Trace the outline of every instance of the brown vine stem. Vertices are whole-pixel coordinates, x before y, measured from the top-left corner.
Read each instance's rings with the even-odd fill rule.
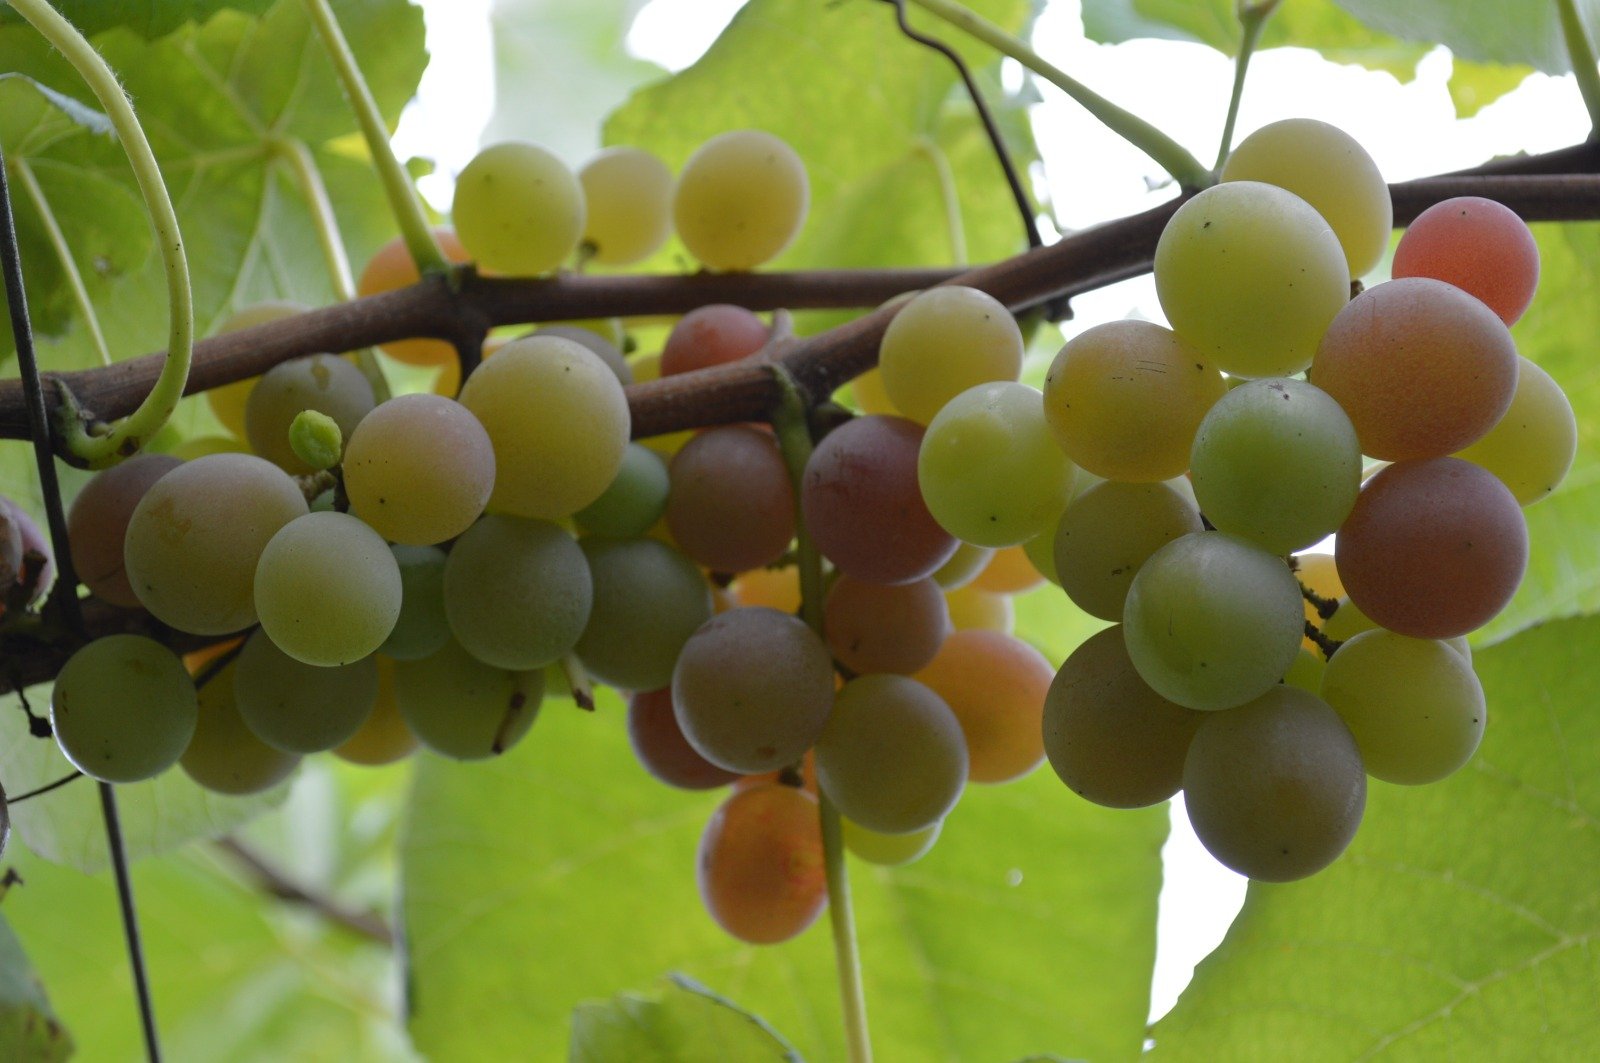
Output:
[[[395,934],[384,919],[377,914],[358,910],[291,878],[279,868],[253,849],[232,837],[225,837],[215,841],[215,847],[248,875],[261,890],[284,902],[303,906],[331,923],[365,939],[385,945],[393,945]]]
[[[491,326],[578,318],[673,314],[710,302],[735,302],[753,309],[874,307],[899,292],[955,281],[984,289],[1017,312],[1063,296],[1079,294],[1148,271],[1160,230],[1179,203],[1175,201],[1074,234],[1052,244],[979,269],[847,270],[762,274],[697,274],[685,276],[566,276],[532,281],[481,277],[467,269],[453,288],[450,278],[432,277],[408,288],[342,304],[198,343],[188,390],[202,391],[258,374],[289,358],[325,351],[346,351],[415,335],[458,341]],[[1546,154],[1498,160],[1477,169],[1393,185],[1396,225],[1404,225],[1433,203],[1458,195],[1483,195],[1503,202],[1529,221],[1600,220],[1600,144],[1583,144]],[[629,388],[635,437],[767,416],[779,400],[776,380],[759,365],[733,364]],[[875,363],[877,341],[895,311],[884,309],[796,344],[781,361],[811,399],[819,400]],[[49,375],[59,402],[64,388],[102,420],[135,408],[159,373],[159,353],[97,369]],[[0,438],[28,438],[29,430],[19,381],[0,381]]]

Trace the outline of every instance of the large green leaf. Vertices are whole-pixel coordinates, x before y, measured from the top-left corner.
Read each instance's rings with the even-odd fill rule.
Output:
[[[792,943],[763,948],[742,945],[723,934],[703,911],[696,892],[694,862],[698,836],[721,795],[669,791],[639,769],[626,743],[619,702],[607,693],[594,716],[552,703],[523,743],[493,763],[453,763],[430,757],[420,766],[402,851],[412,1033],[419,1049],[458,1060],[557,1057],[565,1044],[567,1015],[579,1002],[680,970],[771,1022],[807,1059],[839,1059],[844,1053],[831,945],[825,919]],[[885,1059],[1007,1059],[1046,1049],[1098,1059],[1132,1058],[1139,1050],[1148,999],[1164,808],[1117,814],[1073,798],[1047,768],[1006,787],[970,787],[929,857],[905,869],[851,866],[869,1013],[875,1041]]]
[[[1557,4],[1548,0],[1410,0],[1402,4],[1387,0],[1333,0],[1365,24],[1406,41],[1446,45],[1454,53],[1470,60],[1531,66],[1546,73],[1558,74],[1570,71],[1571,67],[1558,22]],[[1576,0],[1576,5],[1592,35],[1600,24],[1600,0]]]
[[[51,1063],[71,1057],[74,1045],[71,1036],[56,1018],[44,990],[10,924],[0,916],[0,1056],[15,1063]]]
[[[1595,713],[1600,618],[1547,624],[1480,653],[1475,662],[1487,693],[1490,717],[1485,742],[1470,765],[1443,783],[1413,789],[1373,782],[1363,825],[1347,855],[1313,879],[1286,885],[1251,885],[1243,912],[1170,1014],[1155,1026],[1155,1059],[1239,1060],[1466,1059],[1592,1059],[1600,1042],[1600,890],[1600,760],[1600,714]]]
[[[753,1062],[799,1063],[799,1057],[781,1036],[762,1020],[688,978],[680,975],[667,978],[660,987],[648,993],[623,993],[608,1000],[583,1003],[573,1012],[570,1063],[610,1063],[624,1059],[634,1063],[680,1063],[691,1060],[736,1060]]]
[[[273,0],[51,0],[51,4],[81,32],[89,36],[120,27],[148,38],[164,35],[190,22],[203,22],[219,11],[228,10],[258,13],[266,8]],[[8,4],[0,7],[0,24],[24,22],[22,17]]]

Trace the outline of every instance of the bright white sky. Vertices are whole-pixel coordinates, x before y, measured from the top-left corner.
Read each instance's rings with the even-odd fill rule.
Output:
[[[1588,119],[1571,78],[1530,77],[1518,90],[1465,121],[1456,121],[1447,88],[1452,59],[1442,47],[1425,57],[1414,80],[1403,85],[1390,75],[1329,63],[1313,51],[1283,48],[1263,52],[1254,58],[1235,136],[1284,117],[1316,117],[1340,126],[1365,146],[1391,182],[1473,165],[1495,154],[1545,150],[1580,142],[1588,132]],[[1206,47],[1156,40],[1104,47],[1083,38],[1077,0],[1052,0],[1039,23],[1034,44],[1047,60],[1170,134],[1208,165],[1216,155],[1233,73],[1233,61]],[[395,138],[397,152],[435,158],[439,171],[422,182],[423,192],[437,207],[448,207],[454,176],[474,154],[494,104],[487,0],[419,0],[427,14],[428,44],[434,58]],[[1170,196],[1155,165],[1045,83],[1033,123],[1051,199],[1063,227],[1076,228],[1145,209]],[[1216,946],[1243,900],[1246,880],[1216,864],[1193,837],[1179,799],[1172,804],[1172,836],[1163,852],[1167,877],[1161,896],[1151,1019],[1166,1013],[1190,978],[1193,966]],[[676,71],[689,65],[702,54],[745,0],[651,0],[637,16],[626,42],[632,54]],[[1078,317],[1068,330],[1131,315],[1163,321],[1150,278],[1144,276],[1073,300]],[[1010,69],[1007,84],[1016,85],[1020,69]]]

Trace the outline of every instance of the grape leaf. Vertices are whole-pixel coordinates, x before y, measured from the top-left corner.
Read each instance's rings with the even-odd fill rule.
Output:
[[[579,1002],[678,969],[772,1022],[806,1058],[837,1059],[844,1055],[832,950],[825,919],[791,943],[763,948],[742,945],[723,934],[702,910],[693,881],[699,832],[722,795],[673,792],[647,776],[631,758],[616,697],[604,691],[595,715],[552,703],[522,744],[492,763],[453,763],[429,756],[419,766],[402,852],[411,1032],[420,1051],[460,1059],[553,1058],[560,1053],[566,1017]],[[1123,813],[1091,807],[1066,791],[1046,767],[1015,784],[970,787],[929,856],[901,870],[851,863],[869,1018],[876,1042],[898,1059],[1008,1058],[1046,1050],[1102,1059],[1137,1055],[1147,1009],[1165,808]]]
[[[1519,87],[1533,71],[1529,66],[1474,62],[1455,56],[1452,65],[1452,72],[1447,86],[1458,118],[1470,118],[1484,107]]]
[[[572,1015],[572,1038],[568,1057],[571,1063],[610,1063],[619,1059],[633,1063],[677,1063],[684,1060],[768,1060],[774,1063],[801,1063],[801,1058],[785,1040],[762,1020],[684,975],[673,975],[651,993],[621,993],[608,1000],[580,1004]]]
[[[69,1058],[74,1052],[73,1038],[56,1018],[42,985],[9,923],[0,916],[0,1057],[17,1063],[51,1063]]]
[[[203,22],[223,9],[257,14],[265,9],[273,0],[51,0],[51,5],[82,33],[89,36],[120,27],[146,38],[159,37],[192,22]],[[0,26],[26,21],[10,5],[0,6]]]
[[[1526,65],[1548,74],[1562,74],[1572,68],[1561,35],[1556,4],[1545,0],[1414,0],[1398,4],[1388,0],[1334,0],[1339,6],[1369,26],[1406,41],[1445,45],[1460,57],[1474,61]],[[1576,6],[1591,35],[1600,23],[1600,0],[1576,0]]]
[[[1411,788],[1372,782],[1363,824],[1350,850],[1329,869],[1306,881],[1282,885],[1251,884],[1243,912],[1172,1011],[1155,1026],[1153,1060],[1347,1060],[1371,1058],[1577,1059],[1590,1057],[1600,1040],[1599,973],[1593,944],[1600,931],[1595,881],[1600,874],[1600,762],[1600,715],[1593,710],[1600,618],[1551,623],[1478,653],[1474,662],[1486,690],[1490,714],[1485,741],[1470,765],[1440,784]]]

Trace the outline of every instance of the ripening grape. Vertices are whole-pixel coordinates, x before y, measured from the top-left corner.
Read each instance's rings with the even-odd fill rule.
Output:
[[[1305,200],[1327,221],[1344,250],[1351,278],[1358,278],[1375,269],[1387,248],[1394,215],[1387,185],[1373,158],[1350,136],[1335,126],[1310,118],[1293,118],[1272,123],[1253,132],[1232,150],[1219,176],[1222,181],[1254,180],[1281,187]]]
[[[178,657],[164,646],[145,636],[118,633],[92,641],[69,657],[56,678],[51,697],[50,725],[63,754],[83,773],[104,782],[129,783],[152,778],[178,762],[195,731],[198,711],[195,685]]]
[[[1047,375],[1043,391],[1046,417],[1056,440],[1072,461],[1095,475],[1122,481],[1158,481],[1181,475],[1188,468],[1195,432],[1205,414],[1228,391],[1221,375],[1202,354],[1174,332],[1146,321],[1122,320],[1093,327],[1069,341],[1057,355]]]
[[[57,568],[50,539],[31,514],[18,503],[0,497],[0,529],[8,524],[15,529],[20,552],[16,554],[13,570],[19,583],[28,575],[24,570],[28,553],[37,554],[42,560],[31,585],[32,593],[26,604],[32,604],[44,596],[51,586],[56,575]],[[0,596],[0,613],[4,613],[4,600]]]
[[[1485,729],[1486,707],[1484,693],[1468,659],[1442,641],[1412,638],[1382,630],[1371,630],[1352,637],[1328,660],[1320,694],[1339,714],[1354,736],[1368,775],[1393,783],[1414,785],[1439,781],[1464,766],[1478,747]]]
[[[951,285],[932,288],[908,300],[888,325],[881,342],[878,368],[884,392],[895,408],[910,419],[926,425],[958,394],[985,382],[1015,382],[1020,376],[1024,347],[1020,330],[1010,310],[987,293],[968,287]]]
[[[1183,771],[1184,803],[1196,834],[1212,855],[1231,869],[1260,881],[1281,882],[1306,877],[1327,866],[1345,850],[1359,826],[1366,800],[1366,777],[1356,742],[1338,715],[1318,697],[1293,687],[1277,685],[1247,705],[1208,715],[1194,736]]]
[[[1060,521],[1054,525],[1047,527],[1044,532],[1022,544],[1022,548],[1030,565],[1043,579],[1060,586],[1061,580],[1054,556],[1055,544]],[[1062,519],[1066,519],[1064,510]]]
[[[1482,437],[1505,414],[1514,394],[1518,371],[1517,351],[1507,328],[1485,305],[1450,284],[1426,278],[1406,278],[1377,285],[1353,299],[1328,328],[1307,379],[1329,393],[1348,414],[1360,440],[1363,453],[1384,460],[1427,458],[1453,453]]]
[[[1215,527],[1281,556],[1314,544],[1333,533],[1348,515],[1360,490],[1362,456],[1355,429],[1339,404],[1316,386],[1294,379],[1266,379],[1248,382],[1229,391],[1206,416],[1195,436],[1190,476],[1199,507]]]
[[[546,325],[528,335],[532,337],[554,337],[572,340],[589,350],[600,358],[625,387],[633,382],[632,370],[620,348],[610,340],[589,328],[573,325]]]
[[[1129,656],[1142,678],[1161,695],[1183,706],[1204,710],[1227,709],[1259,697],[1282,678],[1295,659],[1303,631],[1302,595],[1293,574],[1281,558],[1220,531],[1205,531],[1188,534],[1163,546],[1147,559],[1130,585],[1124,609],[1124,632]]]
[[[443,589],[446,554],[436,547],[393,545],[391,549],[399,569],[402,587],[401,608],[393,629],[379,648],[379,652],[398,660],[411,660],[429,656],[443,646],[451,637],[445,610]]]
[[[932,662],[914,676],[946,702],[961,724],[969,752],[969,779],[980,783],[1004,782],[1028,773],[1044,759],[1041,721],[1044,699],[1055,673],[1047,660],[1033,647],[1004,633],[981,629],[958,630],[947,639]]]
[[[198,785],[210,791],[231,795],[255,794],[269,789],[289,776],[300,762],[301,756],[267,745],[247,726],[239,710],[235,693],[236,664],[230,663],[212,675],[198,690],[198,715],[194,733],[179,761],[181,768]]]
[[[424,746],[436,753],[458,760],[482,759],[503,753],[521,739],[533,725],[544,695],[543,671],[507,671],[482,663],[453,640],[435,654],[421,660],[396,662],[395,675],[400,714],[411,731]]]
[[[1170,799],[1181,786],[1185,758],[1192,738],[1205,715],[1162,698],[1141,679],[1129,660],[1121,626],[1112,626],[1093,635],[1075,650],[1057,673],[1044,701],[1043,732],[1045,752],[1058,777],[1074,792],[1100,806],[1135,809]]]
[[[1336,540],[1335,557],[1348,595],[1377,625],[1412,637],[1448,639],[1482,627],[1508,603],[1521,580],[1528,558],[1527,525],[1513,495],[1492,473],[1459,458],[1445,457],[1392,464],[1368,481]]]
[[[411,755],[418,746],[418,740],[410,730],[400,712],[394,660],[386,656],[375,655],[378,678],[378,694],[372,710],[355,734],[332,750],[333,754],[348,762],[365,766],[379,766],[392,763]]]
[[[688,790],[715,789],[742,777],[710,763],[688,743],[677,722],[670,689],[633,693],[628,702],[627,727],[630,744],[636,758],[649,774],[670,786]]]
[[[671,234],[674,179],[668,166],[652,153],[636,147],[614,147],[602,151],[582,167],[577,174],[586,205],[586,219],[581,240],[597,263],[612,266],[627,265],[642,260],[657,251]]]
[[[859,411],[868,415],[876,414],[899,415],[899,411],[890,399],[884,386],[881,370],[875,367],[854,379],[850,386],[850,392]]]
[[[770,564],[781,558],[795,534],[795,503],[786,465],[773,434],[747,424],[714,428],[698,434],[674,456],[668,469],[671,485],[664,517],[673,537],[686,555],[714,571],[736,573]]]
[[[729,304],[709,304],[690,311],[675,324],[664,345],[660,357],[660,377],[667,377],[745,359],[762,349],[770,338],[770,329],[756,314],[742,307]]]
[[[287,655],[310,666],[329,667],[355,662],[379,649],[394,628],[401,609],[402,583],[397,561],[382,537],[355,517],[337,512],[318,512],[299,517],[284,526],[263,548],[255,573],[254,594],[263,632]]]
[[[1407,228],[1395,249],[1392,277],[1430,277],[1452,284],[1484,302],[1509,326],[1517,322],[1531,302],[1538,282],[1540,268],[1538,244],[1529,228],[1516,213],[1498,202],[1480,197],[1468,196],[1444,200],[1423,211]]]
[[[587,537],[579,544],[593,578],[593,608],[574,650],[594,678],[621,689],[640,691],[670,686],[674,665],[685,641],[713,614],[709,588],[698,568],[679,552],[653,539],[616,540]]]
[[[67,527],[72,563],[79,579],[93,594],[114,605],[135,608],[141,604],[125,571],[125,536],[132,514],[147,491],[164,475],[182,463],[170,455],[143,453],[93,475],[74,500],[68,514]],[[17,557],[20,564],[20,537]]]
[[[995,550],[989,560],[972,583],[975,588],[993,593],[1013,595],[1022,593],[1041,585],[1046,580],[1029,559],[1023,544]]]
[[[697,860],[699,889],[708,913],[729,935],[753,944],[773,944],[794,937],[806,929],[822,911],[827,899],[826,875],[816,798],[798,788],[773,783],[733,793],[710,818],[700,841]]]
[[[1162,546],[1185,535],[1202,530],[1203,525],[1195,507],[1167,483],[1125,483],[1104,480],[1075,498],[1067,507],[1055,529],[1053,559],[1058,581],[1074,604],[1091,615],[1111,621],[1121,620],[1129,586],[1145,561]]]
[[[555,270],[577,246],[584,229],[586,211],[582,186],[565,164],[548,150],[526,142],[504,142],[481,149],[457,177],[451,215],[457,235],[480,269],[515,276],[534,276]]]
[[[629,439],[630,415],[621,383],[598,357],[578,343],[557,337],[538,336],[512,341],[471,375],[461,390],[460,401],[485,428],[494,447],[495,487],[490,499],[491,509],[521,517],[556,519],[569,515],[597,500],[618,473]]]
[[[222,426],[236,438],[243,439],[246,435],[246,410],[249,396],[259,378],[252,377],[205,391],[207,403]],[[219,335],[269,323],[298,315],[312,309],[307,305],[289,301],[267,301],[242,308],[228,317],[216,330]]]
[[[833,664],[824,643],[798,618],[761,607],[745,607],[718,614],[705,623],[684,645],[672,678],[673,701],[680,727],[690,744],[713,764],[745,774],[769,771],[795,762],[817,741],[831,711],[834,694]]]
[[[703,143],[683,165],[673,197],[673,216],[677,232],[688,251],[710,270],[749,270],[774,258],[792,243],[804,223],[809,203],[809,184],[803,160],[785,141],[769,133],[751,129],[720,134]]]
[[[357,296],[364,297],[404,288],[418,282],[422,279],[403,237],[397,235],[379,248],[368,261],[357,282]],[[445,340],[419,338],[394,341],[380,345],[385,354],[408,364],[422,366],[439,366],[456,363],[458,356],[454,345]],[[458,264],[470,261],[471,257],[451,228],[435,227],[433,231],[434,240],[448,262]]]
[[[942,588],[947,591],[964,587],[973,582],[988,564],[997,551],[993,548],[980,546],[958,540],[956,550],[951,556],[931,577]]]
[[[250,730],[267,744],[291,753],[306,754],[330,749],[353,737],[368,717],[377,699],[379,682],[376,663],[371,656],[343,665],[328,668],[305,664],[287,655],[260,629],[248,638],[235,663],[235,696],[237,710]]]
[[[1340,597],[1336,612],[1323,625],[1324,634],[1330,639],[1341,642],[1348,641],[1363,632],[1376,629],[1382,630],[1347,597]],[[1466,635],[1441,640],[1470,663],[1472,659],[1471,647]]]
[[[1577,445],[1577,425],[1572,405],[1558,383],[1542,367],[1519,355],[1519,374],[1509,409],[1488,433],[1456,455],[1488,469],[1504,482],[1524,508],[1548,496],[1564,478],[1575,457]]]
[[[931,422],[923,439],[918,464],[918,479],[928,508],[940,525],[957,537],[983,546],[1000,547],[1018,544],[1038,534],[1057,520],[1071,497],[1075,468],[1056,444],[1046,423],[1041,393],[1021,383],[1002,382],[978,385],[951,400]]]
[[[0,590],[8,590],[20,578],[23,565],[23,549],[20,524],[15,518],[9,501],[0,496]]]
[[[814,750],[819,785],[844,816],[867,828],[888,833],[920,831],[942,820],[958,799],[968,776],[967,749],[960,722],[940,697],[922,683],[900,675],[863,675],[845,684],[836,697],[833,710]]]
[[[801,592],[798,568],[794,565],[753,569],[744,573],[730,585],[729,589],[737,606],[762,606],[793,615],[798,614],[801,606]]]
[[[902,866],[913,862],[925,855],[935,844],[942,829],[943,820],[919,831],[891,834],[869,830],[846,818],[841,818],[841,832],[845,847],[856,856],[866,862],[882,866]]]
[[[467,409],[451,399],[429,394],[411,394],[394,397],[372,410],[348,437],[342,465],[351,511],[389,541],[421,547],[451,539],[463,532],[483,511],[495,484],[494,452],[487,431]]]
[[[141,604],[160,620],[180,630],[198,634],[225,634],[246,628],[257,620],[254,587],[258,562],[268,542],[286,525],[309,511],[297,484],[277,466],[249,454],[217,454],[194,459],[170,471],[144,493],[128,522],[124,555],[127,577]]]
[[[520,671],[545,667],[573,649],[587,625],[594,601],[594,582],[582,550],[565,530],[549,522],[489,514],[457,539],[446,562],[443,588],[446,616],[455,639],[474,657],[498,668]]]
[[[1174,331],[1206,355],[1215,366],[1234,377],[1288,376],[1305,368],[1311,361],[1323,332],[1349,298],[1350,276],[1344,250],[1326,221],[1303,199],[1278,187],[1255,181],[1232,181],[1205,189],[1179,208],[1167,224],[1156,247],[1154,269],[1158,298]]]
[[[599,498],[573,515],[574,521],[583,531],[615,538],[631,538],[643,535],[665,514],[670,482],[666,464],[658,454],[639,443],[629,443],[615,477]]]
[[[805,525],[818,549],[843,573],[875,583],[896,584],[924,579],[944,564],[956,550],[956,540],[933,517],[923,499],[918,480],[919,451],[925,435],[923,426],[902,417],[864,416],[840,425],[819,443],[807,463],[801,481],[801,502]]]
[[[949,612],[939,586],[929,578],[898,585],[885,585],[859,580],[847,575],[840,575],[829,590],[825,602],[823,629],[826,641],[837,660],[858,674],[877,673],[911,674],[928,665],[951,630]]]
[[[347,441],[363,418],[374,409],[375,400],[371,384],[352,362],[333,355],[319,354],[280,363],[262,376],[251,391],[246,408],[246,436],[253,452],[295,475],[315,471],[290,447],[289,430],[295,419],[304,410],[314,410],[333,419]]]
[[[969,584],[944,593],[952,630],[987,630],[1009,635],[1015,628],[1015,608],[1011,596],[984,591]]]
[[[1295,660],[1283,677],[1282,683],[1322,696],[1322,685],[1327,663],[1318,651],[1310,649],[1302,645],[1298,651]]]

